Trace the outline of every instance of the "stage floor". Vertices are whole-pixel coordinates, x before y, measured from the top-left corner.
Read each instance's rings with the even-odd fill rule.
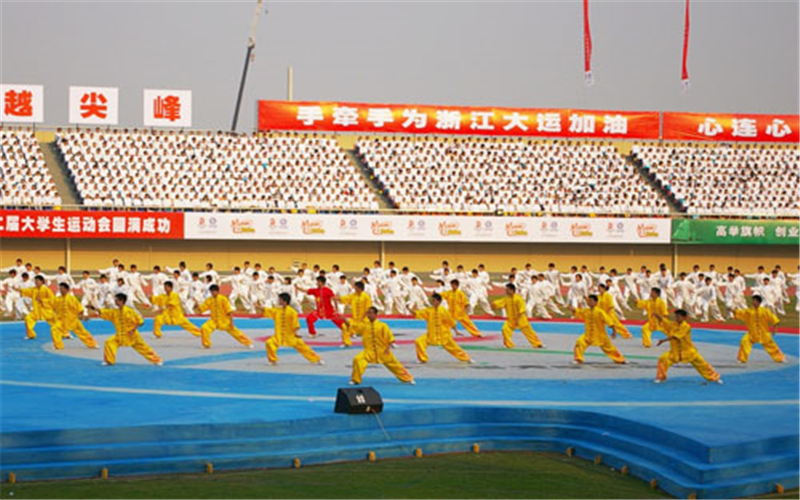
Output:
[[[431,362],[424,366],[415,362],[413,340],[424,332],[423,322],[393,319],[385,321],[394,329],[398,346],[394,353],[416,378],[417,386],[401,384],[381,365],[369,366],[363,384],[375,387],[385,399],[384,415],[408,410],[486,408],[575,410],[622,418],[674,433],[711,448],[785,438],[797,441],[800,413],[798,402],[798,334],[777,334],[776,341],[787,356],[786,364],[773,363],[760,346],[755,348],[748,365],[737,364],[736,353],[743,331],[695,329],[692,336],[700,352],[721,374],[725,385],[707,384],[689,365],[672,367],[667,383],[653,384],[658,356],[669,349],[667,344],[646,350],[640,343],[640,326],[629,326],[634,339],[614,341],[631,364],[616,365],[596,348],[588,349],[585,366],[572,365],[572,345],[584,327],[577,323],[535,322],[533,326],[548,348],[534,351],[520,333],[515,334],[516,349],[503,349],[499,321],[476,321],[486,338],[456,337],[477,363],[470,365],[458,362],[440,348],[430,348]],[[292,349],[282,348],[278,366],[267,365],[263,341],[271,332],[271,320],[239,319],[236,325],[257,341],[255,350],[244,349],[224,332],[214,333],[212,350],[201,349],[197,338],[182,330],[166,327],[163,339],[152,338],[152,320],[148,320],[140,332],[164,360],[164,367],[152,366],[130,348],[120,348],[116,366],[101,366],[102,350],[87,350],[78,339],[65,341],[66,349],[54,352],[46,323],[39,324],[37,340],[25,341],[23,323],[0,323],[0,425],[2,434],[144,426],[281,422],[323,418],[347,418],[332,413],[337,388],[347,387],[353,358],[361,348],[340,349],[338,332],[328,322],[320,322],[320,336],[310,341],[302,322],[304,338],[326,361],[325,366],[310,365]],[[113,332],[111,323],[93,319],[86,325],[101,343]]]

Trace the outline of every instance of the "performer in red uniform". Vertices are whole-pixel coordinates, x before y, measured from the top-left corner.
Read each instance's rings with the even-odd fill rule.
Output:
[[[332,321],[340,330],[344,331],[344,320],[338,313],[333,303],[335,296],[335,292],[331,289],[325,286],[327,279],[323,276],[316,277],[317,288],[308,289],[296,288],[299,290],[315,298],[317,309],[309,315],[306,319],[308,326],[309,332],[312,337],[316,336],[315,322],[321,319],[327,319]]]

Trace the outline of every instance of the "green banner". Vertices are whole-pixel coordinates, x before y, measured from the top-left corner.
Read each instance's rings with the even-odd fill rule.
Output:
[[[767,220],[762,221],[752,220],[714,220],[672,219],[672,243],[681,244],[695,244],[782,245],[800,245],[800,221],[789,221]]]

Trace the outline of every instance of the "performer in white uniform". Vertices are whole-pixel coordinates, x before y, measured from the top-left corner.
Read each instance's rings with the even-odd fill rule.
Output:
[[[695,294],[696,298],[696,305],[697,315],[702,317],[700,321],[707,322],[710,314],[713,321],[722,321],[723,319],[718,306],[718,298],[716,285],[711,277],[706,277],[704,285],[697,289]]]
[[[219,276],[217,272],[213,267],[213,263],[206,263],[206,270],[198,275],[203,282],[208,283],[206,279],[207,275],[212,277],[212,284],[219,284]]]
[[[407,307],[411,310],[420,310],[429,306],[428,298],[422,285],[417,277],[413,277],[411,280],[411,286],[408,291],[408,298]]]
[[[231,308],[235,310],[237,300],[241,300],[243,308],[247,310],[251,309],[248,291],[248,278],[237,265],[233,270],[233,275],[219,279],[219,284],[230,283],[231,285],[231,291],[229,295],[229,300]]]
[[[389,277],[385,281],[384,289],[385,293],[386,313],[391,314],[393,309],[395,309],[399,315],[405,315],[409,314],[406,305],[406,300],[401,281],[395,268],[389,271]]]
[[[20,276],[16,268],[12,266],[8,271],[8,275],[0,284],[3,294],[3,310],[6,315],[15,317],[15,319],[23,319],[23,317],[16,315],[15,302],[21,298],[21,295],[19,291],[19,285],[21,281]]]
[[[105,275],[110,283],[115,283],[116,285],[117,280],[117,276],[119,265],[120,264],[118,259],[113,259],[111,267],[105,269],[101,269],[98,271],[100,275]]]
[[[775,288],[777,297],[775,301],[775,306],[776,314],[780,316],[785,316],[786,314],[784,305],[788,301],[784,298],[788,298],[786,282],[784,276],[783,278],[777,268],[772,271],[770,279],[771,286]]]
[[[153,273],[145,278],[150,281],[151,285],[151,297],[154,297],[165,294],[164,283],[170,279],[170,278],[167,274],[163,273],[160,266],[157,265],[153,267]]]
[[[564,284],[569,286],[569,290],[567,296],[567,302],[573,309],[584,308],[586,307],[586,299],[588,296],[588,289],[586,284],[583,279],[583,275],[579,273],[575,273],[571,275],[571,280],[568,282],[564,282]],[[564,279],[565,275],[562,275],[562,280]]]
[[[338,279],[333,288],[335,294],[338,299],[335,303],[337,308],[340,315],[345,315],[346,304],[341,302],[342,297],[352,294],[354,292],[353,288],[347,280],[346,275],[340,273]]]
[[[83,279],[77,283],[76,288],[80,289],[82,293],[81,303],[84,308],[84,316],[88,316],[88,312],[86,310],[90,305],[99,310],[102,308],[99,295],[99,285],[95,280],[91,278],[88,269],[82,272]]]
[[[100,274],[99,283],[97,287],[97,299],[101,306],[101,308],[110,308],[114,299],[113,290],[114,286],[105,274]]]
[[[495,315],[488,301],[488,291],[487,286],[482,278],[478,269],[473,269],[470,276],[464,282],[464,290],[467,294],[469,298],[468,314],[473,315],[476,306],[480,306],[483,310],[484,314]]]
[[[151,304],[146,295],[143,289],[146,283],[145,278],[141,276],[136,265],[134,264],[130,266],[130,270],[127,274],[127,283],[130,289],[131,294],[129,297],[128,303],[132,305],[135,303],[140,303],[148,308]]]
[[[675,301],[675,309],[694,310],[694,297],[695,285],[688,280],[685,271],[679,274],[679,278],[673,285]]]

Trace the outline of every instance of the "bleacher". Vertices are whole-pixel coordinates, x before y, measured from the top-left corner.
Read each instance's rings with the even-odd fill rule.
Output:
[[[355,150],[368,175],[363,175],[334,136],[290,133],[256,134],[231,134],[223,132],[77,129],[57,133],[55,140],[66,171],[86,207],[105,208],[375,211],[380,207],[373,191],[377,188],[397,209],[421,212],[437,212],[668,215],[671,208],[693,215],[796,217],[800,209],[797,193],[800,188],[800,150],[795,146],[735,145],[692,143],[633,143],[627,158],[614,143],[607,142],[505,138],[444,138],[436,136],[360,136],[355,142]],[[35,136],[29,131],[0,130],[3,189],[1,203],[5,206],[59,206],[62,202]]]
[[[800,209],[798,194],[800,187],[800,149],[794,147],[767,145],[747,145],[643,144],[633,146],[632,155],[663,188],[667,194],[672,195],[686,212],[693,215],[797,216]]]
[[[7,206],[34,206],[41,207],[61,205],[61,198],[57,192],[55,184],[45,162],[40,146],[33,133],[29,131],[19,131],[0,129],[0,175],[2,179],[2,189],[0,193],[0,205]]]
[[[356,147],[361,159],[373,172],[379,184],[399,208],[432,211],[444,210],[567,213],[646,214],[668,214],[669,208],[663,196],[637,173],[636,169],[608,143],[528,140],[520,139],[459,139],[395,137],[374,137],[360,137]]]
[[[155,132],[142,130],[106,131],[79,130],[58,134],[56,140],[70,175],[86,205],[105,207],[225,208],[272,209],[342,209],[377,210],[377,201],[366,182],[332,137],[286,134],[262,135],[241,135],[218,132]]]

